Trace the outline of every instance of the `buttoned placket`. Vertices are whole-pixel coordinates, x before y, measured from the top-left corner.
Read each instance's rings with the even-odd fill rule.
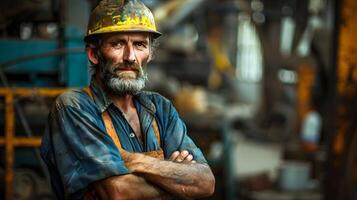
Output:
[[[123,128],[123,125],[121,125],[123,130],[124,130],[126,136],[128,137],[132,147],[133,147],[136,145],[133,143],[137,142],[139,145],[140,150],[143,151],[144,149],[145,143],[146,143],[144,138],[146,138],[143,135],[143,141],[138,138],[130,124],[126,118],[123,112],[113,104],[113,107],[119,112],[122,119],[125,123],[126,124]],[[127,129],[128,126],[129,130]],[[119,133],[118,130],[117,133]],[[118,137],[120,137],[119,134]],[[140,120],[140,115],[139,118]],[[127,127],[125,127],[126,125]],[[140,127],[141,129],[141,126]]]
[[[129,138],[130,144],[134,147],[133,140],[137,140],[139,144],[141,151],[149,151],[147,143],[148,141],[148,135],[150,128],[154,119],[154,114],[156,109],[153,103],[149,100],[142,97],[140,92],[134,96],[135,100],[134,100],[136,108],[137,109],[140,123],[140,127],[143,135],[143,141],[139,140],[133,130],[129,123],[124,116],[120,109],[114,106],[114,105],[110,99],[98,84],[92,81],[91,86],[94,93],[94,100],[99,107],[102,112],[103,112],[110,107],[113,106],[118,110],[122,118],[125,122],[129,126],[130,130],[129,132],[125,131],[125,135]],[[124,131],[127,128],[122,127]],[[138,105],[138,104],[140,104],[140,110]],[[160,146],[160,144],[157,145]]]

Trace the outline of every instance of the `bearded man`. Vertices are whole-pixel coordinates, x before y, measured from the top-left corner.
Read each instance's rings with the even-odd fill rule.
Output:
[[[93,75],[89,88],[85,89],[66,92],[57,98],[49,115],[47,128],[42,140],[41,153],[43,159],[47,165],[51,176],[51,184],[56,199],[166,199],[179,198],[188,199],[199,198],[212,195],[214,191],[215,179],[201,151],[189,137],[184,123],[169,100],[154,92],[143,91],[147,77],[145,70],[146,65],[152,58],[155,40],[161,35],[156,29],[154,19],[151,12],[144,4],[137,0],[102,0],[92,12],[85,40],[88,59],[92,65]]]

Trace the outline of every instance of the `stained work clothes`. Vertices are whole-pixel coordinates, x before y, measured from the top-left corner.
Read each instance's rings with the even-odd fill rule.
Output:
[[[177,150],[188,150],[197,162],[207,163],[201,151],[194,143],[187,134],[186,126],[171,103],[159,94],[151,92],[141,92],[134,96],[134,103],[138,113],[144,140],[143,144],[135,135],[132,129],[121,112],[111,101],[105,92],[96,82],[92,80],[90,87],[93,92],[94,102],[87,93],[81,90],[67,92],[61,95],[56,99],[48,118],[48,125],[41,144],[41,155],[48,167],[51,177],[51,182],[54,193],[57,199],[81,199],[86,191],[87,186],[92,182],[116,175],[123,175],[129,173],[113,141],[107,133],[102,117],[102,113],[107,110],[113,122],[116,131],[124,149],[130,152],[145,152],[158,150],[161,146],[164,152],[165,159],[168,159],[171,154]],[[155,116],[157,122],[160,134],[161,144],[158,144],[153,128],[151,124]]]

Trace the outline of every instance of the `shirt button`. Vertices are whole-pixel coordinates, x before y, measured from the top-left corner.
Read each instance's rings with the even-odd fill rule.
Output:
[[[135,134],[134,133],[130,133],[129,136],[129,137],[134,138],[135,136]]]

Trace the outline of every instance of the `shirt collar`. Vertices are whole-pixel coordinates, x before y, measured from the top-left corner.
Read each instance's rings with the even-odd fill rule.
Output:
[[[113,103],[112,101],[100,84],[95,81],[95,78],[92,78],[90,85],[90,89],[92,90],[93,98],[95,103],[98,107],[101,112],[103,112]],[[138,94],[134,95],[134,99],[136,100],[152,114],[156,113],[156,108],[154,104],[150,98],[148,96],[149,92],[141,91]]]
[[[95,103],[98,107],[101,112],[103,112],[108,108],[111,103],[112,105],[112,101],[102,87],[96,82],[94,77],[93,77],[90,84],[90,88],[92,92],[94,101]]]
[[[144,91],[140,91],[138,94],[134,95],[134,98],[138,100],[141,105],[147,109],[150,113],[154,115],[155,111],[156,113],[156,108],[154,103],[153,102],[149,97],[149,92]]]

